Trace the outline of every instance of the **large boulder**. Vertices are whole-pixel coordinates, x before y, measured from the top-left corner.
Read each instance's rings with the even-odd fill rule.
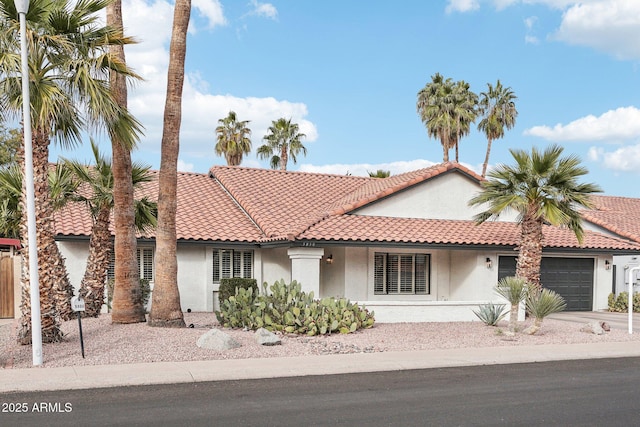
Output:
[[[282,340],[275,334],[271,332],[264,328],[260,328],[256,331],[255,336],[256,342],[261,345],[267,346],[280,345]]]
[[[242,345],[227,334],[217,329],[212,329],[207,332],[198,338],[197,342],[197,346],[204,349],[208,349],[218,351],[222,351],[240,347]]]
[[[581,328],[581,331],[598,335],[600,335],[604,334],[606,330],[609,330],[609,326],[604,322],[594,321],[592,321],[587,324]],[[604,328],[606,327],[607,329]]]

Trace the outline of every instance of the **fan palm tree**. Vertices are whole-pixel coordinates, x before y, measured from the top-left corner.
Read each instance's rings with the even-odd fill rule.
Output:
[[[481,92],[479,104],[480,113],[483,117],[478,125],[478,129],[484,133],[487,139],[487,150],[481,176],[485,178],[490,155],[492,142],[497,139],[504,137],[505,129],[512,129],[515,125],[518,112],[515,106],[515,102],[516,96],[510,87],[503,87],[499,79],[494,87],[489,82],[487,92]]]
[[[482,206],[487,209],[475,216],[476,223],[481,223],[496,217],[505,210],[510,209],[518,212],[521,232],[516,270],[516,276],[524,279],[536,289],[540,289],[540,270],[543,242],[543,224],[547,223],[556,226],[566,226],[574,232],[579,243],[583,238],[582,219],[578,209],[583,207],[587,208],[592,206],[589,196],[602,190],[596,185],[591,183],[579,183],[579,178],[587,174],[587,169],[581,166],[579,158],[573,155],[562,157],[563,148],[557,145],[551,145],[542,152],[534,147],[530,153],[523,150],[510,149],[515,162],[513,166],[499,165],[489,173],[488,180],[482,182],[482,191],[468,202],[472,206]]]
[[[417,111],[426,127],[429,138],[439,139],[443,150],[443,162],[449,162],[449,151],[452,146],[451,136],[452,134],[452,111],[451,94],[453,90],[453,82],[451,78],[445,79],[439,72],[431,77],[432,81],[418,92]]]
[[[237,166],[241,164],[244,154],[251,153],[251,138],[250,140],[251,131],[247,126],[250,121],[238,121],[235,111],[230,111],[227,117],[218,120],[219,125],[216,129],[217,139],[217,143],[215,147],[215,151],[218,156],[224,155],[228,166]]]
[[[452,108],[453,133],[451,137],[453,145],[455,149],[455,161],[459,162],[459,142],[462,137],[468,135],[470,131],[471,123],[475,122],[478,113],[477,109],[478,101],[478,96],[470,90],[470,86],[466,81],[457,81],[453,88],[452,95],[453,99]]]
[[[386,178],[390,176],[391,174],[391,172],[387,170],[388,171],[386,171],[382,169],[378,169],[377,171],[373,172],[368,171],[368,173],[369,177],[376,178]]]
[[[135,76],[122,63],[108,53],[109,46],[126,44],[132,42],[110,26],[101,26],[97,13],[105,7],[109,0],[84,0],[76,3],[66,0],[47,1],[35,0],[30,3],[27,28],[31,111],[35,203],[38,251],[40,255],[38,264],[40,284],[43,341],[48,342],[61,340],[58,317],[71,312],[69,299],[72,290],[67,277],[63,260],[53,238],[52,207],[48,185],[48,160],[49,146],[52,136],[63,145],[71,146],[80,141],[80,135],[87,125],[103,128],[130,140],[139,129],[139,125],[131,115],[115,103],[108,90],[107,73],[112,70],[126,76]],[[13,0],[0,0],[0,104],[4,107],[2,114],[16,118],[22,110],[22,96],[20,70],[19,24]],[[28,269],[23,268],[22,283],[23,291],[22,318],[17,339],[26,345],[31,339]],[[28,265],[28,251],[24,251],[25,265]],[[26,230],[26,214],[22,226]],[[20,152],[18,158],[24,161]]]
[[[85,316],[96,317],[100,314],[104,299],[104,288],[111,254],[113,247],[110,230],[111,214],[114,204],[114,181],[111,163],[110,159],[100,153],[97,145],[92,140],[91,147],[93,152],[95,165],[90,167],[77,161],[63,159],[61,164],[64,169],[72,172],[77,182],[83,186],[80,191],[76,191],[72,199],[86,204],[92,217],[92,227],[86,271],[80,285],[80,295],[85,299]],[[156,226],[157,204],[145,197],[135,201],[136,221],[136,227],[141,233]],[[148,167],[134,162],[132,172],[132,181],[135,189],[143,183],[153,180]]]
[[[271,157],[270,162],[271,169],[287,170],[287,165],[290,157],[294,164],[297,163],[297,157],[300,152],[306,156],[307,152],[306,148],[302,143],[302,139],[306,137],[305,133],[300,133],[298,124],[291,122],[291,119],[280,118],[276,121],[272,121],[272,126],[269,127],[268,132],[263,139],[266,143],[258,148],[257,154],[259,158],[264,159]]]
[[[161,159],[158,200],[158,226],[156,236],[156,275],[149,322],[149,326],[172,327],[184,327],[185,323],[180,301],[180,296],[177,282],[176,229],[177,189],[177,163],[179,151],[179,138],[181,123],[181,112],[188,25],[191,11],[191,0],[175,0],[168,74],[168,83],[166,96],[161,147]]]

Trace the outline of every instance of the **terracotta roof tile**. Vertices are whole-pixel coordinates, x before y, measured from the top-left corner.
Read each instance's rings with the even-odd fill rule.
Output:
[[[594,204],[594,208],[581,211],[584,219],[623,237],[631,239],[640,243],[640,199],[624,197],[598,195],[590,197]]]
[[[360,177],[248,168],[216,166],[211,169],[210,173],[237,201],[256,223],[268,238],[275,239],[298,234],[312,224],[325,217],[329,206],[336,200],[373,179]]]
[[[299,236],[299,240],[322,240],[348,242],[413,243],[459,245],[469,245],[516,246],[519,240],[520,230],[518,223],[494,221],[477,225],[472,221],[442,220],[398,218],[352,215],[341,215],[332,217],[315,225]],[[544,247],[549,248],[564,248],[607,249],[627,251],[640,251],[640,245],[621,239],[609,237],[593,232],[587,232],[583,244],[579,245],[573,232],[564,228],[544,226]]]
[[[177,236],[179,240],[255,242],[261,240],[264,236],[253,222],[227,194],[224,190],[205,174],[185,173],[178,173],[176,225],[177,223]],[[91,220],[87,209],[84,204],[73,203],[55,215],[57,234],[65,236],[86,236],[91,234]],[[137,192],[136,197],[146,196],[152,200],[157,200],[158,186],[158,172],[153,170],[154,180],[144,184],[141,190]],[[140,237],[154,237],[154,232],[149,235]]]

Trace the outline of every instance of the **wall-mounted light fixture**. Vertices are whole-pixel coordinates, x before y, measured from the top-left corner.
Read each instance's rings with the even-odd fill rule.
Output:
[[[605,260],[604,264],[605,270],[609,270],[611,269],[611,265],[610,261],[606,260]]]
[[[328,264],[332,264],[333,262],[333,257],[331,253],[325,260],[326,263]]]
[[[492,267],[492,262],[491,258],[487,257],[485,261],[486,265],[486,268],[491,269]]]

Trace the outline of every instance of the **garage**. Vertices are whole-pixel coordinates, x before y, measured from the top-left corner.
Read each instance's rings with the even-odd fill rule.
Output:
[[[541,282],[543,286],[556,292],[562,296],[567,303],[566,311],[593,311],[594,258],[573,258],[543,257],[541,267]],[[516,257],[508,256],[499,256],[498,279],[509,276],[514,276],[516,269]]]

